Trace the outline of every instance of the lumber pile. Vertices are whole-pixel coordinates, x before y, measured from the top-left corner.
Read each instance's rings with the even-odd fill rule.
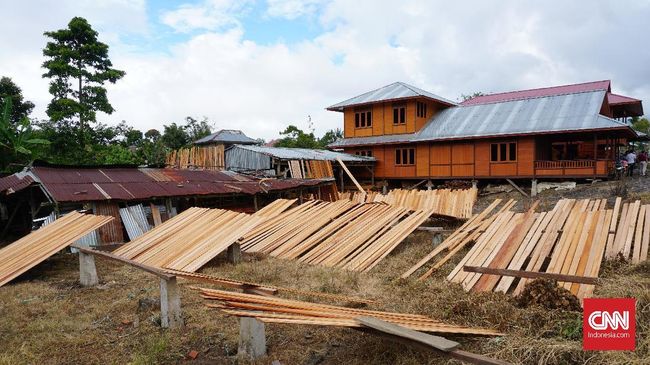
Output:
[[[378,192],[369,192],[364,194],[358,193],[341,193],[340,198],[359,203],[370,202],[384,202],[388,204],[414,210],[430,210],[435,214],[453,217],[463,219],[467,219],[472,216],[473,206],[476,201],[478,192],[476,188],[456,190],[448,189],[422,190],[415,190],[395,189],[390,191],[385,195]]]
[[[305,263],[339,267],[356,271],[369,271],[391,252],[412,232],[430,216],[432,212],[419,210],[413,211],[380,203],[358,204],[343,200],[333,202],[309,201],[266,221],[246,234],[241,241],[242,250],[249,252],[259,252],[286,259],[295,259]]]
[[[211,170],[223,170],[225,167],[225,158],[224,145],[216,145],[212,146],[195,146],[188,148],[183,148],[169,152],[166,157],[166,166],[172,168],[177,168],[184,169],[195,168]]]
[[[288,163],[290,173],[292,178],[311,179],[318,179],[333,178],[334,176],[331,161],[325,160],[290,160]]]
[[[272,218],[280,214],[285,211],[295,203],[299,199],[276,199],[271,203],[254,213],[255,216],[267,218]]]
[[[281,323],[347,327],[358,328],[363,326],[358,317],[372,317],[408,328],[413,330],[436,333],[472,335],[479,336],[499,336],[503,334],[493,330],[480,328],[473,328],[446,324],[422,315],[387,312],[382,311],[358,309],[286,299],[202,288],[198,288],[202,297],[213,303],[205,304],[211,308],[215,308],[226,314],[239,317],[253,317],[268,323]]]
[[[4,285],[79,239],[111,221],[113,217],[83,214],[76,212],[71,212],[51,223],[35,231],[5,247],[0,250],[0,286]]]
[[[219,209],[191,208],[179,214],[114,251],[116,255],[150,266],[193,272],[197,270],[226,249],[251,229],[266,218],[259,216]]]
[[[607,241],[606,258],[614,258],[620,255],[627,260],[631,260],[635,264],[648,259],[648,252],[650,241],[650,205],[641,205],[639,199],[633,203],[623,203],[620,220],[617,230],[615,216],[610,227],[610,233]],[[620,204],[620,197],[616,202],[618,207]],[[618,214],[618,210],[615,206],[615,214]],[[617,231],[612,235],[611,231]]]
[[[648,206],[641,206],[640,202],[621,204],[621,198],[617,198],[613,209],[608,209],[606,199],[588,200],[561,199],[549,212],[535,212],[538,203],[533,204],[527,212],[517,213],[510,211],[515,202],[510,201],[494,214],[488,215],[501,203],[498,199],[482,213],[472,218],[417,264],[402,275],[404,279],[441,253],[447,253],[419,279],[423,279],[439,268],[461,249],[471,244],[475,244],[447,277],[449,281],[461,284],[466,290],[511,292],[516,295],[521,293],[526,283],[538,276],[558,280],[559,284],[581,299],[592,296],[603,258],[621,255],[634,263],[647,260],[649,233],[647,221]]]

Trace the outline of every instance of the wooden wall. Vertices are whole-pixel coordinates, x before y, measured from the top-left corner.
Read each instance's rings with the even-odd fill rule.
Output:
[[[434,115],[445,107],[441,104],[425,99],[411,99],[403,101],[406,107],[406,124],[393,124],[393,102],[388,102],[378,103],[366,106],[347,108],[343,111],[344,117],[344,134],[345,138],[376,136],[384,135],[414,133],[423,127]],[[364,110],[368,110],[372,111],[372,127],[355,128],[355,112]],[[417,101],[426,103],[427,107],[427,112],[426,117],[417,117],[416,110],[416,105]]]
[[[373,155],[377,160],[375,167],[375,178],[430,178],[449,179],[458,178],[465,179],[499,177],[521,177],[532,178],[534,174],[535,141],[533,137],[522,137],[518,138],[468,141],[436,142],[405,145],[388,145],[345,149],[349,153],[364,150],[372,150]],[[517,142],[517,160],[510,162],[490,162],[490,144],[495,143],[510,143]],[[395,150],[402,148],[415,148],[415,164],[405,166],[395,165]]]

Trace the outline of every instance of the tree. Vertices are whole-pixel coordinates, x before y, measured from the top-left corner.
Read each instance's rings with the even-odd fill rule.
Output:
[[[650,121],[646,118],[633,117],[631,123],[632,128],[636,130],[637,131],[650,135]]]
[[[39,147],[45,145],[49,144],[49,141],[34,137],[30,120],[25,116],[17,123],[13,123],[12,118],[13,114],[12,101],[12,97],[5,97],[2,103],[2,107],[0,117],[0,168],[2,171],[9,172],[13,171],[12,166],[22,167],[31,162],[37,155]]]
[[[461,94],[461,101],[464,102],[472,99],[476,97],[488,95],[480,91],[470,94],[466,95],[465,94]]]
[[[151,129],[144,133],[145,138],[151,141],[155,141],[161,138],[161,136],[160,132],[156,129]]]
[[[275,145],[277,147],[304,148],[319,148],[320,146],[319,141],[315,137],[313,132],[309,133],[306,133],[294,125],[290,125],[283,131],[279,134],[283,136]]]
[[[332,143],[333,143],[343,138],[343,131],[339,128],[335,128],[337,129],[327,131],[324,135],[319,141],[319,145],[324,148],[325,148]]]
[[[211,134],[211,128],[207,117],[204,117],[200,122],[189,116],[184,119],[186,119],[186,123],[185,128],[188,138],[190,142],[194,142],[198,140]]]
[[[170,125],[164,125],[164,132],[161,139],[165,146],[175,150],[186,146],[190,142],[189,137],[183,126],[180,126],[175,123],[171,123]]]
[[[35,106],[31,101],[24,100],[21,89],[8,77],[2,77],[0,80],[0,101],[4,101],[7,97],[11,99],[12,106],[11,115],[11,122],[14,124],[18,124],[23,118],[27,118]]]
[[[47,114],[55,122],[76,118],[76,127],[81,142],[84,146],[86,139],[85,130],[85,124],[96,122],[96,112],[100,111],[111,114],[114,110],[108,100],[106,89],[102,86],[107,82],[114,83],[125,75],[125,72],[114,68],[108,56],[109,45],[98,41],[98,34],[84,18],[74,17],[68,24],[67,28],[44,33],[50,40],[42,52],[46,59],[42,66],[48,71],[42,76],[50,79],[50,85],[49,90],[53,97],[47,108]]]

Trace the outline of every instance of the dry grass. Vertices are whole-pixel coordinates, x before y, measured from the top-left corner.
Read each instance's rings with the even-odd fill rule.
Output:
[[[98,270],[103,284],[95,288],[82,288],[77,285],[78,266],[76,255],[57,255],[31,272],[30,276],[0,288],[0,317],[3,321],[0,331],[0,364],[128,364],[184,363],[189,350],[197,350],[201,355],[191,363],[245,364],[249,363],[236,357],[238,333],[237,321],[204,307],[201,299],[188,286],[198,284],[181,281],[183,308],[186,326],[183,330],[162,330],[159,326],[159,313],[154,309],[138,310],[138,300],[158,297],[158,279],[141,271],[98,259]],[[244,263],[234,266],[217,259],[202,272],[245,280],[309,290],[374,298],[380,300],[373,308],[423,314],[451,323],[495,328],[508,334],[501,338],[456,338],[464,349],[521,364],[638,364],[650,362],[650,263],[635,266],[613,261],[604,265],[601,275],[604,279],[595,294],[602,297],[632,296],[637,298],[637,350],[633,352],[585,352],[581,350],[582,313],[540,308],[518,308],[509,296],[495,293],[467,293],[459,286],[445,282],[444,277],[461,257],[462,253],[426,281],[402,280],[396,278],[431,249],[429,233],[417,232],[370,273],[358,273],[301,264],[297,262],[247,256]],[[391,343],[368,334],[348,329],[285,325],[267,325],[267,338],[269,356],[256,362],[263,365],[277,359],[283,364],[434,364],[457,362]]]

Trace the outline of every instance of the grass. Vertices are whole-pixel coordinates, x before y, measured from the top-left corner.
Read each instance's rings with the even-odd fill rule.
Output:
[[[0,288],[0,364],[161,364],[191,362],[186,355],[193,349],[200,353],[192,363],[245,364],[249,362],[237,358],[238,321],[203,306],[203,301],[189,286],[203,284],[181,281],[182,304],[186,327],[181,330],[164,330],[159,327],[159,314],[156,309],[138,307],[141,299],[157,299],[159,284],[157,278],[136,269],[99,259],[97,263],[102,284],[94,288],[82,288],[77,285],[78,265],[76,255],[60,254],[30,272],[28,276]],[[606,262],[601,272],[603,282],[594,292],[597,297],[637,297],[637,350],[633,352],[582,352],[582,312],[550,310],[539,307],[519,308],[510,296],[498,293],[467,293],[460,286],[447,283],[443,278],[462,257],[462,252],[424,282],[415,281],[418,273],[403,281],[398,276],[431,250],[430,235],[425,232],[416,232],[370,273],[358,273],[256,256],[245,256],[244,263],[234,266],[218,258],[203,269],[205,273],[293,288],[379,299],[369,308],[422,314],[453,324],[494,328],[508,334],[500,338],[450,337],[462,343],[462,349],[521,364],[642,364],[650,362],[650,263],[634,265],[619,261]],[[386,341],[375,336],[349,329],[274,324],[267,326],[268,356],[256,362],[264,365],[278,359],[281,364],[453,364],[457,362]],[[292,296],[298,299],[314,299]]]

